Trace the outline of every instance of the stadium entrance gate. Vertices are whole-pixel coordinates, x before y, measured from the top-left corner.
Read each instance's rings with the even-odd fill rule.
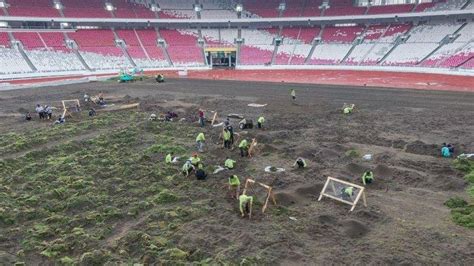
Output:
[[[205,49],[206,57],[209,66],[220,68],[231,68],[235,67],[236,59],[236,48],[232,47],[214,47]]]

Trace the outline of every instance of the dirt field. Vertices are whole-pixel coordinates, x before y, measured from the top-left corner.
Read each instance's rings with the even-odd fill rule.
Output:
[[[23,150],[0,153],[0,161],[20,160],[30,152],[40,152],[68,142],[82,143],[101,134],[110,134],[132,123],[143,123],[148,114],[173,110],[186,119],[184,126],[171,135],[188,150],[182,156],[188,156],[193,152],[195,133],[200,131],[196,122],[197,108],[218,111],[221,116],[231,113],[242,114],[256,121],[260,114],[266,117],[265,130],[249,129],[245,138],[257,137],[261,149],[253,159],[240,159],[237,149],[230,151],[222,149],[218,139],[220,130],[209,126],[204,129],[207,139],[207,147],[203,156],[206,166],[222,165],[227,155],[237,160],[236,174],[242,179],[251,177],[274,187],[278,206],[271,205],[264,215],[256,210],[252,221],[239,216],[237,202],[229,198],[225,188],[229,171],[211,175],[205,183],[176,176],[179,184],[189,183],[181,206],[203,203],[207,206],[201,214],[181,221],[168,236],[173,246],[184,252],[185,262],[271,264],[291,265],[300,264],[441,264],[474,265],[474,231],[455,225],[451,220],[450,211],[442,204],[453,195],[468,198],[463,174],[453,168],[452,161],[438,156],[441,143],[448,142],[455,144],[457,154],[474,151],[474,93],[403,90],[275,83],[170,79],[163,85],[148,81],[126,84],[106,82],[0,92],[0,134],[47,129],[52,125],[37,120],[26,123],[14,114],[33,109],[36,103],[59,105],[61,99],[81,98],[85,91],[91,96],[101,91],[115,104],[141,102],[140,113],[131,120],[114,118],[114,123],[92,130],[87,129],[64,137],[59,136],[52,142],[34,144]],[[116,218],[106,225],[111,229],[94,244],[111,253],[109,262],[161,262],[159,257],[151,258],[144,247],[125,254],[108,244],[124,241],[129,231],[138,231],[153,237],[160,232],[152,224],[162,218],[146,208],[135,215]],[[327,175],[357,183],[366,168],[374,169],[375,183],[367,187],[367,208],[360,205],[350,214],[350,207],[326,198],[318,203],[317,199]],[[6,262],[24,261],[28,263],[53,262],[33,250],[19,255],[25,235],[21,232],[33,227],[34,223],[27,222],[7,229],[18,233],[0,237],[0,257]],[[80,261],[81,253],[94,250],[97,246],[83,244],[69,251],[69,256]],[[300,156],[306,158],[309,166],[304,170],[292,169],[293,161]],[[341,114],[342,103],[356,104],[355,112],[347,117]],[[284,167],[286,172],[270,174],[263,171],[266,166]],[[297,101],[292,103],[288,88],[296,89]],[[263,108],[247,107],[249,103],[269,104]],[[373,153],[373,161],[364,161],[361,155]],[[139,148],[145,150],[148,144],[145,137]],[[8,194],[6,181],[1,178],[4,193]],[[85,229],[92,230],[105,225],[93,224]],[[148,160],[162,160],[164,152]],[[79,123],[74,119],[66,123]]]

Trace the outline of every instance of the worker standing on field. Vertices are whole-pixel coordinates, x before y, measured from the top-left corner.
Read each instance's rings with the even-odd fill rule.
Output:
[[[224,147],[228,149],[231,149],[231,132],[226,128],[224,128],[223,133]]]
[[[365,171],[362,177],[362,182],[364,185],[369,184],[371,184],[372,183],[374,179],[374,175],[372,171],[368,170],[366,171]]]
[[[257,121],[257,126],[259,129],[263,129],[263,125],[265,121],[265,118],[262,116],[260,116]]]
[[[291,96],[293,101],[297,100],[296,99],[296,93],[294,89],[291,89],[290,94]]]
[[[239,196],[239,207],[242,217],[245,217],[245,214],[248,214],[249,218],[251,218],[251,214],[253,202],[253,198],[252,196],[248,196],[244,194],[243,194]]]
[[[198,112],[199,118],[199,122],[201,127],[204,127],[205,126],[205,122],[204,111],[201,109],[200,108]]]
[[[241,157],[245,157],[249,155],[248,154],[249,145],[246,139],[244,139],[240,142],[239,146]]]
[[[196,138],[196,140],[197,148],[199,152],[203,152],[204,145],[205,139],[204,133],[200,132]]]
[[[240,181],[237,175],[233,175],[229,177],[229,190],[231,193],[232,197],[234,197],[234,194],[236,199],[239,199],[240,191]]]
[[[236,161],[231,159],[228,157],[227,157],[224,165],[226,165],[224,166],[230,170],[234,168],[234,163],[235,165]]]

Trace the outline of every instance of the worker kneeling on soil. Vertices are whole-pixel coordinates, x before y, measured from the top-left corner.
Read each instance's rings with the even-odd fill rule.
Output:
[[[262,116],[260,116],[257,121],[257,126],[259,129],[263,129],[263,125],[265,121],[265,118]]]
[[[374,175],[372,171],[368,170],[366,171],[365,171],[362,177],[362,182],[364,185],[369,184],[371,184],[372,183],[374,179]]]
[[[442,146],[441,153],[442,157],[447,158],[451,157],[451,156],[454,151],[454,147],[450,144],[443,143],[443,148]]]
[[[252,196],[248,196],[244,194],[243,194],[239,196],[239,207],[241,214],[242,217],[245,217],[246,214],[250,216],[248,217],[251,217],[251,214],[253,202],[253,198]]]
[[[240,142],[239,146],[241,157],[245,157],[249,155],[248,154],[249,145],[246,139],[244,139]]]
[[[235,197],[237,199],[239,199],[240,191],[240,181],[237,175],[231,175],[229,178],[229,190],[233,198],[235,194]]]
[[[236,162],[237,161],[233,160],[228,157],[227,157],[225,162],[224,165],[227,169],[230,169],[228,170],[234,169],[234,165]]]
[[[201,161],[201,159],[199,158],[197,153],[194,153],[192,157],[191,156],[190,160],[193,166],[197,167]]]
[[[201,164],[199,164],[197,169],[195,175],[198,181],[199,180],[205,180],[207,177],[207,175],[203,168],[203,165]]]
[[[156,81],[159,83],[163,83],[165,81],[164,76],[163,74],[158,74],[156,77]]]
[[[205,139],[204,133],[200,132],[196,138],[196,142],[197,148],[199,152],[203,152],[204,145]]]
[[[297,159],[293,165],[294,166],[298,166],[298,168],[306,168],[307,166],[307,165],[304,159],[300,157],[298,158]]]
[[[351,200],[351,198],[354,194],[354,187],[350,186],[348,187],[346,187],[342,188],[341,193],[342,191],[342,198],[345,200]]]
[[[344,103],[343,108],[343,113],[346,114],[350,114],[352,113],[355,106],[353,105],[355,104],[347,105],[349,104]]]
[[[174,158],[173,159],[173,155],[172,157],[173,153],[168,153],[170,154],[167,154],[165,158],[165,162],[166,164],[170,164],[172,163]]]
[[[196,168],[192,165],[191,161],[187,160],[182,167],[182,172],[185,177],[189,176],[189,174]]]

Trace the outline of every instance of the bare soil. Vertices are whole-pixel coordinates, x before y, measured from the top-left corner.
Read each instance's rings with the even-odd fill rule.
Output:
[[[474,93],[423,91],[276,83],[171,79],[162,84],[147,81],[130,84],[118,84],[114,82],[101,82],[0,92],[0,113],[13,114],[34,109],[35,103],[50,104],[58,107],[61,99],[81,99],[85,92],[92,95],[102,92],[118,104],[139,101],[143,112],[156,113],[174,111],[196,126],[197,108],[218,111],[220,119],[230,113],[242,114],[255,121],[262,114],[266,119],[265,130],[252,129],[242,136],[248,138],[257,137],[261,149],[253,159],[241,159],[237,149],[230,151],[221,148],[218,128],[207,127],[203,130],[208,138],[205,152],[207,165],[223,165],[224,157],[229,156],[237,160],[237,169],[233,171],[242,179],[249,177],[273,186],[279,207],[270,205],[265,215],[255,208],[255,216],[250,220],[240,218],[236,201],[229,198],[225,187],[229,171],[213,175],[205,182],[185,180],[181,182],[193,182],[195,193],[188,196],[193,201],[210,201],[210,211],[207,216],[190,221],[177,229],[172,239],[184,250],[200,252],[219,261],[273,263],[284,265],[307,264],[437,264],[474,265],[474,231],[453,224],[449,209],[442,204],[453,195],[467,198],[463,174],[454,169],[451,160],[440,158],[438,152],[443,141],[453,143],[457,153],[474,152]],[[353,213],[349,212],[350,207],[329,199],[317,200],[327,175],[360,184],[362,172],[369,168],[374,170],[376,182],[367,187],[367,208],[358,205]],[[0,118],[0,134],[35,127],[49,127],[50,123],[36,121],[26,122],[17,117],[6,115]],[[104,240],[104,246],[119,240],[127,230],[138,230],[148,216],[118,223],[111,236]],[[307,159],[308,169],[296,170],[291,167],[295,159],[300,156]],[[356,104],[355,112],[347,117],[340,112],[344,102]],[[282,173],[264,173],[263,168],[270,165],[287,169]],[[290,87],[296,90],[297,98],[294,103],[289,96]],[[247,107],[249,103],[269,104],[262,108]],[[372,161],[364,161],[361,156],[368,153],[373,155]],[[348,150],[356,150],[357,156],[348,156]],[[232,120],[237,130],[237,120]]]

